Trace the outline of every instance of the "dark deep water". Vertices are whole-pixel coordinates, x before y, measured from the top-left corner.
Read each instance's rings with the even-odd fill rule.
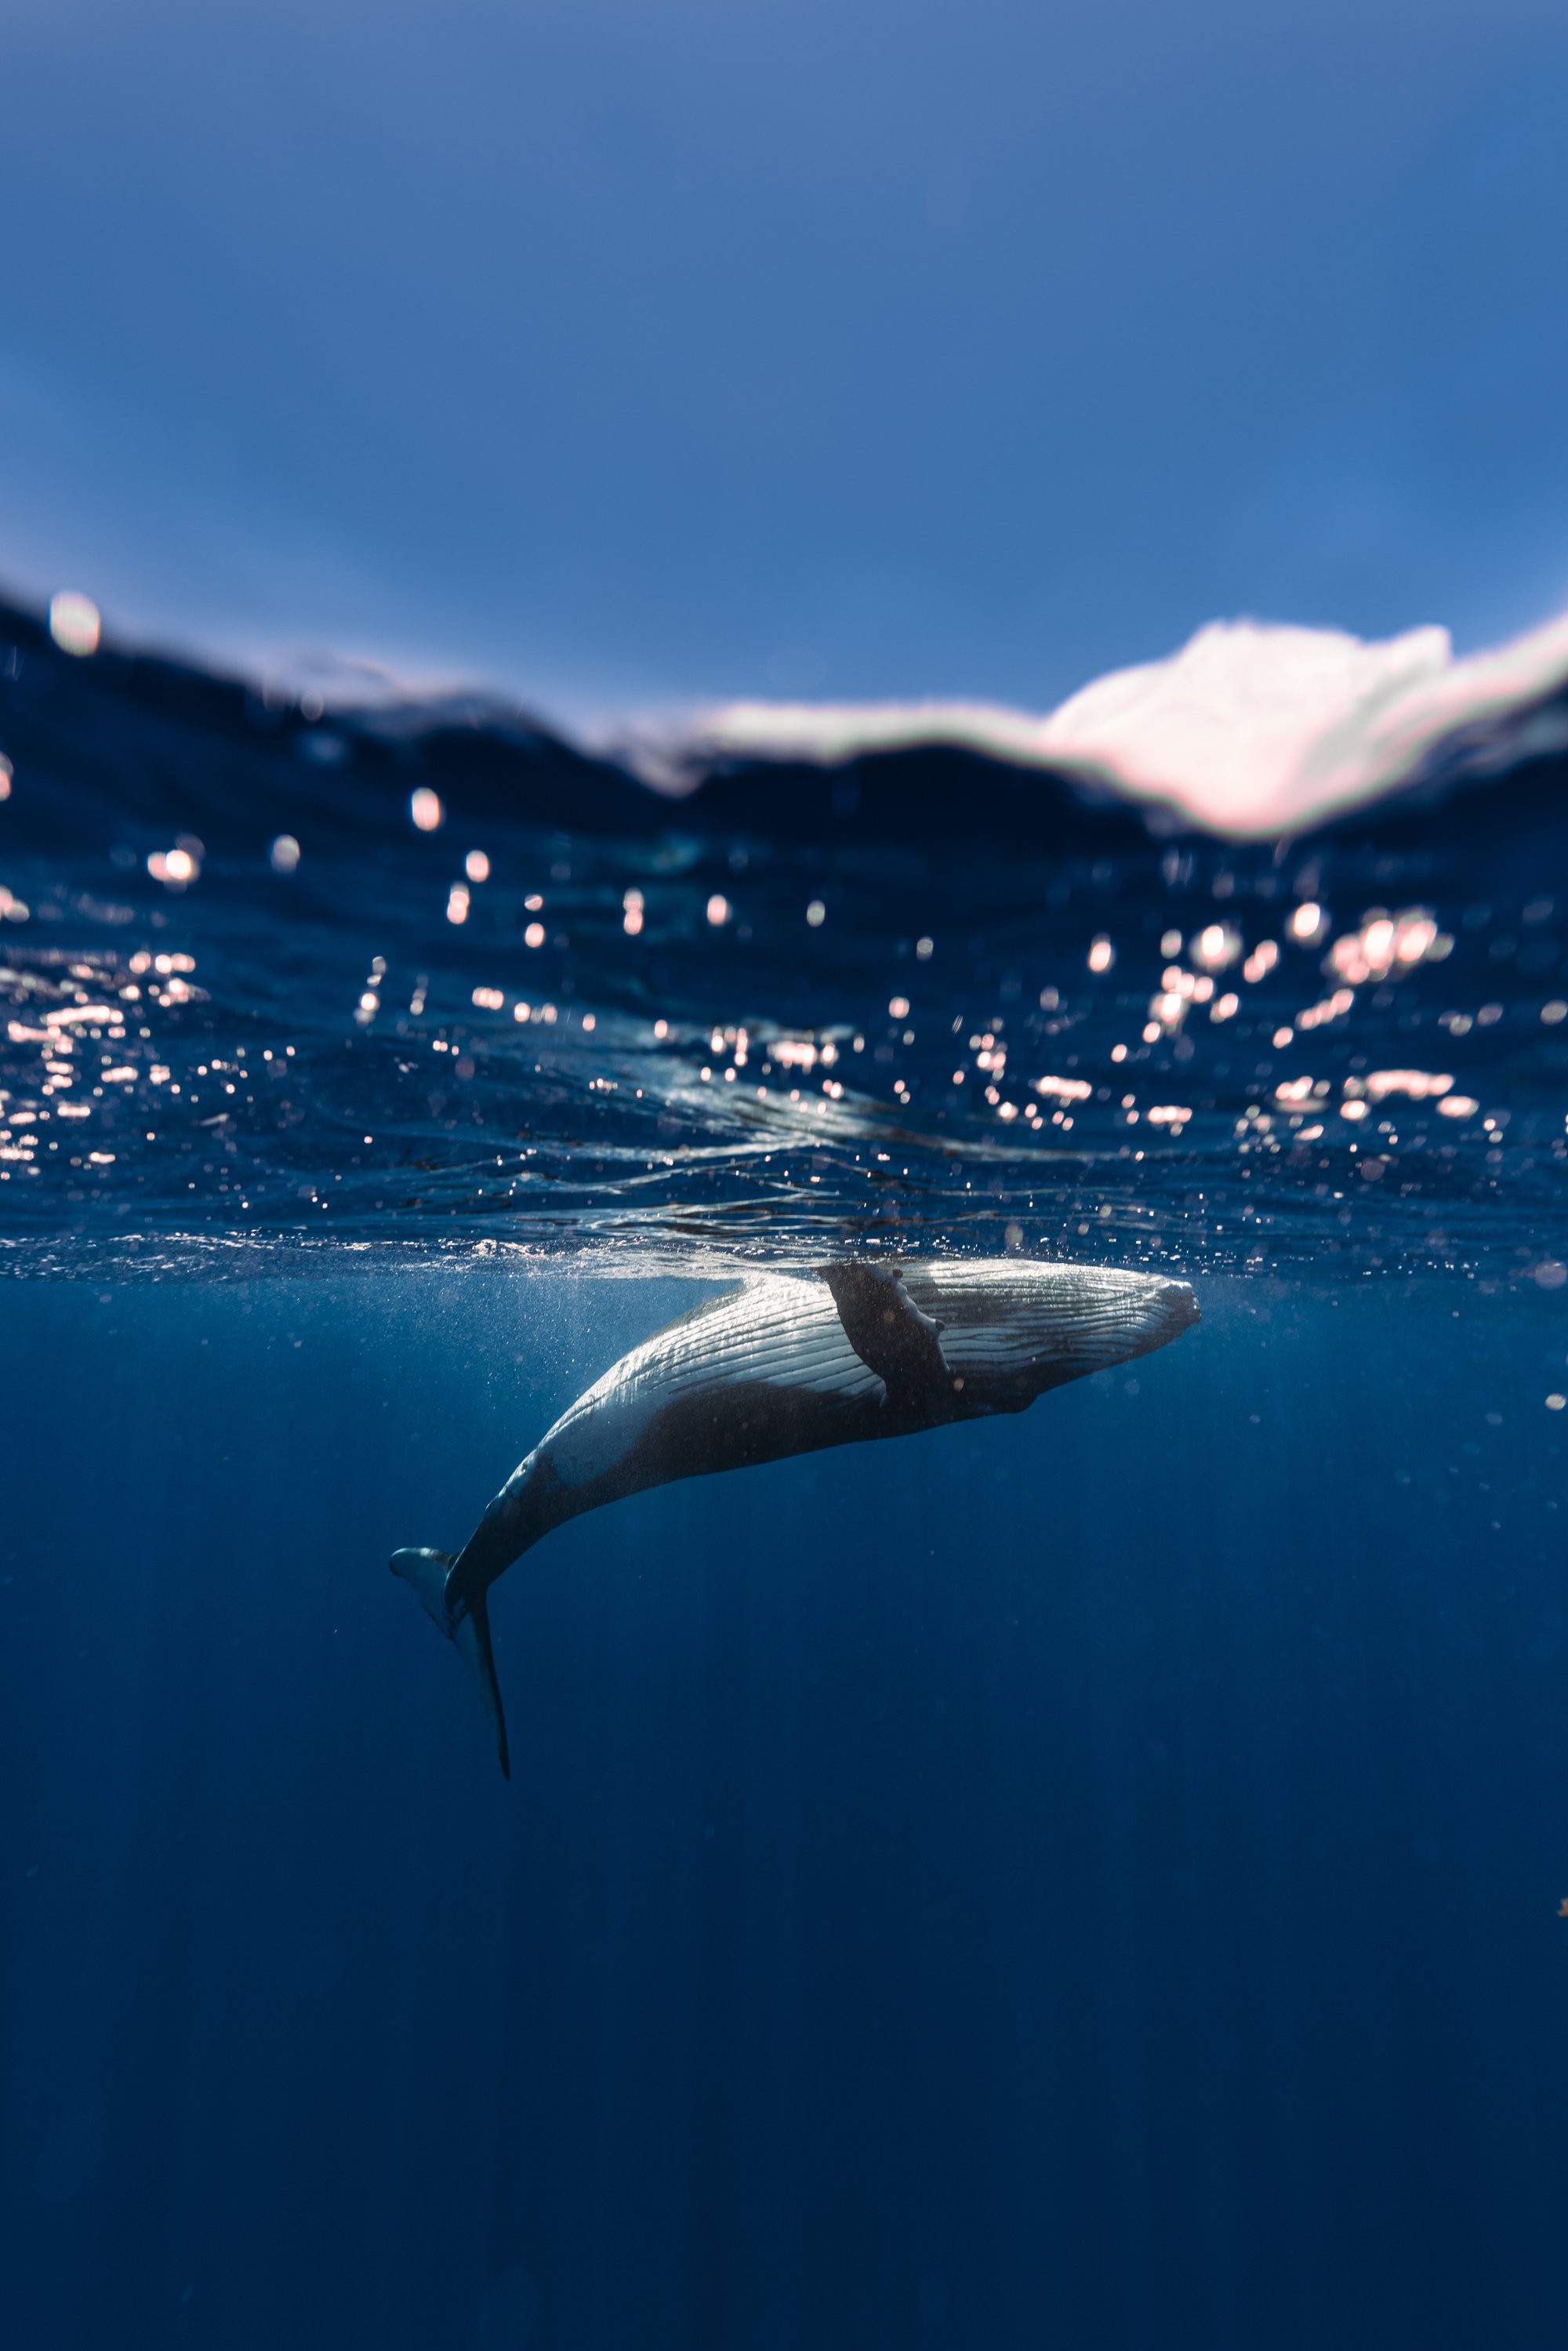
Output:
[[[61,661],[26,614],[0,615],[0,2340],[38,2350],[860,2351],[864,2345],[1042,2351],[1552,2351],[1563,2342],[1568,2166],[1568,1606],[1562,1527],[1568,1376],[1568,843],[1561,756],[1400,799],[1291,843],[1151,836],[1139,817],[950,753],[715,776],[675,810],[567,747],[458,715],[318,718],[166,664]],[[850,1249],[1086,1257],[1190,1278],[1204,1321],[1168,1349],[1001,1418],[649,1492],[551,1535],[492,1596],[515,1776],[503,1784],[463,1671],[385,1562],[401,1543],[458,1544],[511,1466],[590,1380],[716,1279]],[[439,791],[442,825],[410,823],[417,790]]]
[[[1561,1424],[1540,1403],[1563,1363],[1563,1315],[1430,1281],[1368,1283],[1336,1299],[1236,1279],[1206,1284],[1204,1324],[1167,1352],[1002,1420],[662,1490],[570,1526],[515,1569],[495,1595],[516,1776],[503,1784],[459,1666],[382,1563],[395,1543],[464,1531],[506,1467],[607,1356],[681,1300],[677,1286],[477,1270],[353,1281],[12,1286],[6,1307],[5,2140],[6,2339],[42,2346],[760,2345],[1548,2345],[1561,2341],[1566,1928]]]

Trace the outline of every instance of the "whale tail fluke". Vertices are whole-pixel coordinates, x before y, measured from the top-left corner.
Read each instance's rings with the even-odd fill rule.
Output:
[[[453,1556],[432,1549],[410,1548],[398,1551],[390,1562],[392,1571],[412,1584],[430,1617],[456,1647],[474,1681],[495,1738],[502,1775],[509,1780],[509,1753],[503,1706],[494,1663],[486,1595],[483,1590],[451,1608],[447,1603]]]

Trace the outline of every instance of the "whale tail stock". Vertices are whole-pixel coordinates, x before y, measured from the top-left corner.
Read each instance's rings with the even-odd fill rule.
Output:
[[[463,1600],[451,1593],[453,1556],[432,1549],[406,1548],[392,1554],[390,1570],[412,1584],[430,1617],[456,1647],[474,1681],[495,1738],[502,1775],[509,1780],[509,1755],[504,1712],[494,1662],[485,1589],[481,1588]]]

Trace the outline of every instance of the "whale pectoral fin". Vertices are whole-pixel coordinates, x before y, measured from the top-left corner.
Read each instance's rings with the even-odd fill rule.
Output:
[[[455,1612],[448,1605],[452,1556],[434,1550],[410,1548],[398,1551],[390,1562],[392,1572],[411,1583],[437,1627],[453,1642],[473,1678],[495,1739],[503,1776],[509,1779],[509,1755],[504,1712],[494,1663],[485,1591],[456,1604]]]
[[[930,1411],[950,1395],[953,1378],[940,1344],[941,1325],[916,1306],[895,1270],[855,1262],[828,1263],[819,1270],[831,1294],[846,1337],[858,1357],[883,1379],[894,1411]]]

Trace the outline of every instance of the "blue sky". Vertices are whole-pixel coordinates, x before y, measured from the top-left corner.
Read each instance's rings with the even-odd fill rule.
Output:
[[[320,645],[503,684],[571,714],[739,693],[994,695],[1040,706],[1108,667],[1165,653],[1207,618],[1240,612],[1383,632],[1437,619],[1472,646],[1568,606],[1568,22],[1559,0],[1083,0],[1077,6],[891,0],[0,0],[5,296],[0,306],[0,580],[28,590],[86,588],[121,630],[241,657]]]

